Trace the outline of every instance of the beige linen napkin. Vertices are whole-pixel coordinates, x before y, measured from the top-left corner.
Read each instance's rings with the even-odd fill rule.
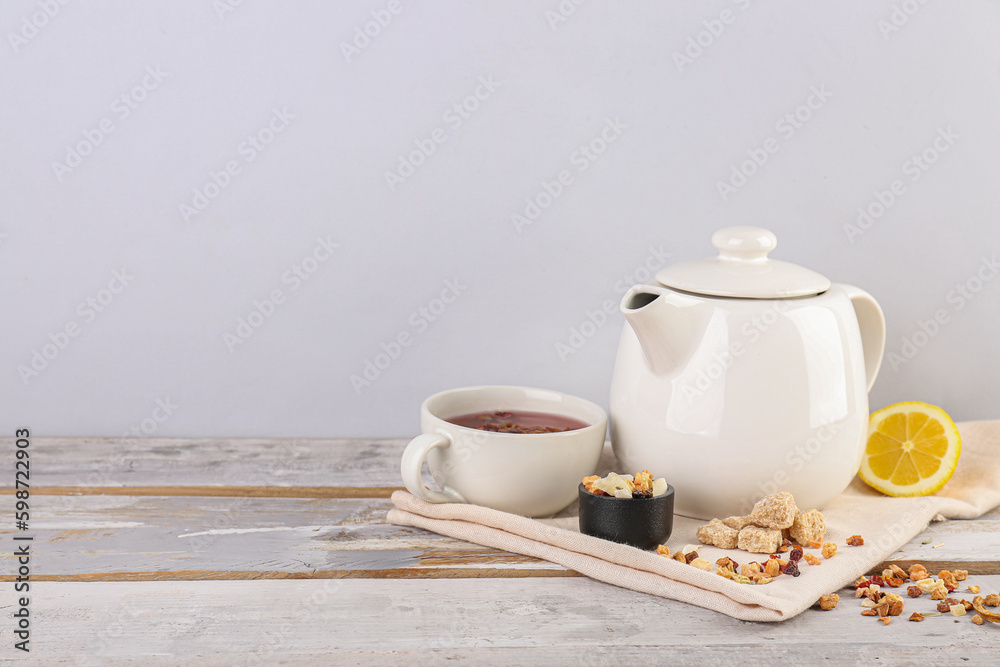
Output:
[[[848,489],[822,509],[827,523],[827,540],[838,544],[838,553],[818,566],[801,565],[800,577],[780,576],[767,585],[742,585],[710,573],[659,555],[579,533],[574,506],[554,519],[535,520],[475,505],[426,503],[401,490],[391,496],[396,509],[388,511],[389,523],[416,527],[501,550],[548,560],[609,584],[709,608],[742,620],[779,621],[791,618],[814,604],[822,594],[837,591],[884,560],[923,529],[938,515],[952,519],[972,519],[1000,504],[1000,420],[959,423],[963,448],[958,470],[943,490],[933,496],[918,498],[890,498],[871,489],[856,478]],[[689,544],[698,544],[694,531],[706,522],[677,516],[669,544],[672,552]],[[699,545],[699,554],[713,562],[724,554],[741,563],[763,560],[763,556]],[[846,546],[846,537],[856,534],[865,537],[864,547]]]

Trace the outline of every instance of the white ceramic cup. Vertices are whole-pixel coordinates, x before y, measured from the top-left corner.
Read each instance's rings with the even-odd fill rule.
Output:
[[[428,502],[452,502],[476,504],[531,517],[553,515],[576,500],[581,479],[595,472],[604,445],[608,416],[601,407],[591,402],[555,391],[513,386],[483,386],[448,390],[429,397],[421,406],[421,435],[410,441],[402,455],[401,472],[406,488],[414,495]],[[448,419],[475,412],[492,412],[500,410],[546,412],[578,419],[589,425],[576,430],[536,434],[516,434],[485,431],[451,424]],[[421,478],[421,469],[425,459],[440,491],[428,488]]]

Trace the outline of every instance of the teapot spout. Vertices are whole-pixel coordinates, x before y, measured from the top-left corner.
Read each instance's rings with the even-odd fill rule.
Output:
[[[680,367],[697,348],[705,328],[704,304],[701,299],[656,286],[638,285],[628,291],[621,302],[620,309],[637,337],[649,368],[657,375],[669,374]]]

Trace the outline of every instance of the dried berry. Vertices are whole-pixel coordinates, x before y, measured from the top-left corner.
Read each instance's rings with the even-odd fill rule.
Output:
[[[788,560],[792,561],[796,561],[800,560],[803,556],[803,551],[800,546],[796,546],[792,548],[788,556]]]
[[[867,588],[872,582],[869,580],[863,578],[855,582],[855,588]]]
[[[882,577],[876,575],[876,576],[871,577],[870,581],[871,583],[877,585],[882,586],[886,585]]]
[[[907,588],[907,593],[909,597],[914,598],[921,596],[923,592],[919,587],[914,585]]]
[[[846,539],[846,543],[851,546],[860,546],[864,545],[864,540],[862,536],[858,535],[854,535]]]
[[[950,606],[945,602],[939,602],[936,607],[937,611],[944,613],[946,613],[950,610]]]
[[[795,577],[799,576],[800,572],[796,561],[788,561],[787,565],[781,568],[781,573]]]
[[[903,584],[905,580],[895,577],[885,577],[886,584],[890,587],[897,588]]]

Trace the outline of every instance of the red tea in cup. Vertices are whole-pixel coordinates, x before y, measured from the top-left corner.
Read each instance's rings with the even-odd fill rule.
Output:
[[[478,412],[461,415],[445,420],[459,426],[487,431],[504,433],[527,434],[550,433],[577,430],[588,426],[587,422],[571,417],[550,413],[519,410],[515,411]]]

